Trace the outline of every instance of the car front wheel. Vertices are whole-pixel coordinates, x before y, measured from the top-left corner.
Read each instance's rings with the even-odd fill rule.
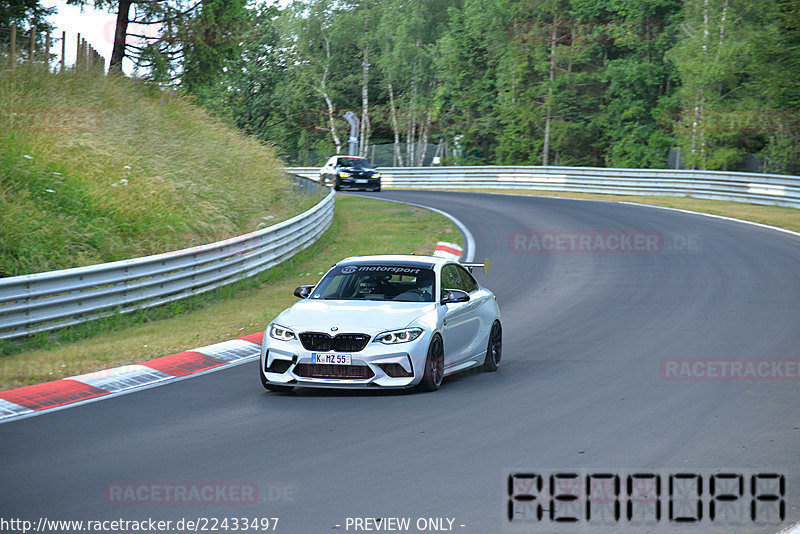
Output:
[[[424,374],[418,388],[423,391],[434,391],[438,390],[443,379],[444,369],[444,350],[442,340],[440,336],[436,335],[432,340],[429,348],[425,364]]]

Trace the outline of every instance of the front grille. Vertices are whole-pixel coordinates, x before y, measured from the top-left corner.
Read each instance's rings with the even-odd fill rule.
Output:
[[[331,338],[327,333],[309,332],[304,332],[298,335],[303,346],[306,350],[323,352],[331,350]]]
[[[294,372],[297,376],[308,378],[323,378],[346,379],[370,379],[375,375],[368,366],[360,365],[345,365],[323,364],[309,364],[299,364],[295,367]]]
[[[339,334],[333,338],[333,347],[336,352],[356,352],[361,351],[365,347],[371,337],[364,334]]]
[[[300,341],[306,350],[320,352],[325,352],[333,350],[339,352],[358,352],[364,349],[371,336],[364,334],[339,334],[333,337],[325,333],[315,332],[304,332],[299,334]]]

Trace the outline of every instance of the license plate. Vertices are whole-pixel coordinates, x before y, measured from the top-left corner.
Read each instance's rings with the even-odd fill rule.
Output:
[[[351,356],[343,354],[315,353],[312,353],[312,363],[317,364],[326,364],[347,365],[351,365]]]
[[[362,184],[364,184],[368,182],[368,180],[366,179],[357,179],[356,178],[355,183]]]

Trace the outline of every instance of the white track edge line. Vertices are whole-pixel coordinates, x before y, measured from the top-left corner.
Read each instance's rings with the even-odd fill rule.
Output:
[[[470,191],[463,191],[455,189],[437,189],[436,191],[457,192],[466,193],[535,198],[548,198],[589,202],[593,202],[621,204],[672,211],[708,217],[751,225],[784,233],[798,237],[800,237],[800,233],[792,230],[762,223],[699,211],[642,203],[633,201],[629,201],[602,199],[595,199],[571,197],[565,197],[553,195],[541,195],[518,193],[495,192],[489,191],[484,192]],[[390,189],[393,191],[429,191],[431,190],[399,189]],[[764,206],[767,207],[782,207],[780,206]]]
[[[796,232],[791,230],[771,225],[725,216],[677,208],[647,204],[643,204],[635,202],[621,201],[604,201],[607,202],[617,202],[623,204],[647,207],[690,214],[699,215],[712,218],[746,224],[755,226],[780,232],[795,236],[800,238],[800,232]]]

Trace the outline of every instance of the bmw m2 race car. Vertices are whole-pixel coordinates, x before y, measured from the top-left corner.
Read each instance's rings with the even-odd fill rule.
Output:
[[[476,266],[488,271],[489,264],[463,264],[444,258],[408,255],[349,257],[333,266],[317,284],[298,287],[293,294],[302,300],[284,311],[267,327],[262,344],[259,375],[263,386],[268,390],[285,392],[297,387],[354,388],[417,388],[427,391],[437,390],[445,376],[471,368],[495,372],[501,359],[502,331],[499,308],[494,294],[479,284],[469,271]]]
[[[381,173],[374,169],[365,158],[353,156],[332,156],[320,170],[320,183],[333,187],[337,192],[344,188],[365,190],[377,192],[381,190]]]

